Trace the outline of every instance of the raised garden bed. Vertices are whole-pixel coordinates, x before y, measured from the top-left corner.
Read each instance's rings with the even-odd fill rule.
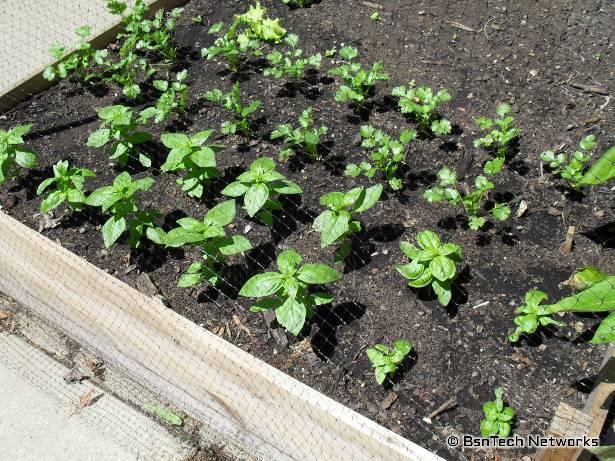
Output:
[[[124,243],[104,250],[99,226],[106,220],[93,207],[55,221],[39,216],[40,200],[35,189],[59,159],[93,170],[98,175],[87,182],[89,190],[109,184],[121,170],[111,165],[103,149],[86,148],[87,137],[99,127],[95,109],[119,103],[130,105],[115,87],[92,90],[66,80],[4,113],[0,128],[35,123],[26,143],[39,155],[42,167],[0,187],[0,204],[5,212],[130,285],[137,286],[141,271],[148,274],[169,308],[326,395],[444,457],[454,459],[464,455],[446,448],[446,436],[454,432],[478,434],[483,402],[493,399],[493,389],[499,384],[517,413],[515,433],[542,433],[560,401],[581,408],[606,347],[587,344],[595,317],[566,316],[567,327],[525,339],[513,347],[505,338],[512,328],[513,308],[520,305],[527,289],[538,288],[556,299],[571,292],[559,284],[580,267],[591,264],[609,273],[615,273],[612,227],[615,193],[606,185],[571,194],[556,177],[540,168],[539,153],[566,142],[569,151],[590,131],[597,137],[600,154],[613,144],[615,118],[600,93],[583,91],[569,85],[570,81],[594,85],[591,76],[612,87],[613,54],[609,44],[613,10],[602,12],[591,2],[488,6],[462,2],[383,2],[380,23],[369,19],[374,9],[358,1],[323,1],[307,9],[290,9],[281,2],[263,2],[272,17],[279,17],[286,30],[298,34],[307,55],[348,44],[358,48],[361,63],[383,62],[391,80],[378,85],[369,114],[355,115],[347,105],[333,100],[340,83],[326,74],[333,65],[325,57],[319,74],[311,75],[308,92],[289,92],[283,81],[261,75],[262,63],[255,59],[238,77],[244,100],[262,100],[250,138],[235,136],[216,138],[228,147],[216,155],[222,175],[200,200],[187,196],[175,182],[176,176],[159,171],[168,151],[158,140],[161,133],[218,129],[229,113],[200,98],[209,89],[229,90],[232,80],[222,63],[201,59],[199,50],[213,43],[208,27],[246,9],[249,2],[191,0],[179,19],[174,40],[181,55],[175,71],[188,68],[189,99],[185,118],[146,127],[155,139],[142,147],[154,159],[151,171],[131,164],[127,170],[138,177],[152,176],[156,183],[143,197],[144,208],[160,209],[167,231],[183,216],[202,218],[207,209],[225,199],[218,193],[258,156],[277,158],[281,145],[268,139],[277,124],[294,122],[306,107],[313,106],[316,124],[328,126],[323,161],[289,161],[278,169],[304,189],[300,199],[286,200],[271,229],[239,212],[229,230],[247,236],[255,249],[231,260],[220,288],[177,288],[178,275],[201,257],[194,247],[166,250],[147,242],[140,250],[130,250]],[[311,221],[323,210],[318,201],[324,193],[370,184],[367,179],[344,176],[347,163],[359,163],[366,155],[356,141],[360,125],[368,123],[397,136],[403,128],[417,128],[397,111],[390,89],[413,80],[449,90],[453,98],[440,112],[453,123],[453,133],[442,137],[421,137],[411,142],[403,170],[403,191],[387,191],[376,205],[360,217],[365,231],[359,234],[341,280],[330,287],[336,299],[331,307],[320,309],[297,338],[280,330],[272,331],[261,314],[249,313],[250,301],[237,293],[250,276],[275,267],[275,256],[284,249],[295,249],[309,262],[333,263],[331,247],[321,249]],[[523,130],[520,140],[498,179],[491,198],[511,205],[512,217],[476,232],[469,229],[452,206],[427,203],[421,196],[442,166],[456,167],[468,151],[475,156],[466,176],[476,176],[489,155],[471,144],[480,135],[473,117],[493,114],[498,101],[511,102],[516,126]],[[432,229],[463,248],[464,259],[449,308],[442,308],[431,295],[412,291],[393,265],[405,263],[399,240],[413,240],[422,229]],[[413,341],[413,355],[392,383],[377,385],[364,349],[381,341],[389,343],[402,337]],[[453,396],[457,406],[426,422],[422,419]],[[570,225],[576,228],[572,252],[560,252]],[[528,206],[524,213],[517,213],[522,202]],[[201,14],[203,25],[191,20]]]

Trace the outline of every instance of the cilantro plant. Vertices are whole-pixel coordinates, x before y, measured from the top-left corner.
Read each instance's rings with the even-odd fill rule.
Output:
[[[137,118],[130,107],[119,105],[115,105],[102,108],[98,111],[98,116],[103,122],[98,130],[89,135],[87,142],[88,147],[100,148],[106,145],[110,145],[109,152],[109,158],[116,160],[121,164],[125,164],[128,160],[130,156],[136,153],[136,146],[151,139],[151,135],[145,132],[139,131]],[[137,158],[142,165],[147,167],[151,166],[151,161],[149,157],[139,150]]]
[[[236,209],[235,200],[228,200],[217,205],[208,211],[201,221],[190,217],[180,219],[176,222],[180,227],[171,230],[167,233],[162,228],[151,228],[147,230],[147,237],[155,243],[169,247],[178,247],[189,244],[199,247],[202,252],[203,262],[192,263],[179,279],[178,286],[185,288],[194,286],[201,283],[207,283],[216,287],[222,279],[220,271],[228,257],[237,254],[250,250],[252,246],[248,239],[240,235],[227,236],[224,228],[234,220]]]
[[[136,99],[141,93],[139,82],[149,79],[158,70],[149,62],[153,59],[162,58],[165,65],[176,59],[176,50],[172,43],[172,34],[175,27],[176,20],[182,12],[182,8],[176,8],[167,13],[163,10],[158,10],[152,19],[147,18],[149,7],[141,0],[135,0],[132,8],[129,12],[126,2],[114,0],[107,0],[107,7],[109,11],[122,17],[123,32],[117,35],[120,45],[117,59],[108,63],[105,79],[116,83],[122,87],[123,94],[130,99]]]
[[[425,132],[429,130],[437,135],[444,135],[451,133],[451,122],[445,119],[438,118],[438,108],[441,104],[449,101],[451,97],[447,90],[441,90],[436,93],[429,87],[425,85],[416,87],[416,83],[413,79],[408,86],[395,87],[392,91],[393,96],[399,97],[398,105],[402,114],[408,114],[414,117],[418,123],[419,129]]]
[[[184,114],[185,106],[188,93],[188,86],[185,82],[188,75],[186,70],[182,70],[176,74],[175,81],[170,82],[165,80],[153,80],[153,87],[162,92],[154,107],[149,107],[140,112],[139,123],[147,123],[152,117],[157,124],[167,119],[175,112],[181,116]]]
[[[475,178],[473,189],[465,188],[460,187],[455,172],[446,167],[442,168],[438,173],[438,183],[425,191],[423,195],[424,199],[431,203],[444,200],[455,206],[462,205],[468,217],[470,229],[477,230],[483,227],[486,223],[486,219],[482,210],[482,206],[488,192],[495,187],[492,181],[488,180],[489,171],[488,167],[492,165],[489,161],[485,168],[485,172],[487,176],[480,175]],[[488,212],[494,218],[499,221],[505,221],[510,215],[511,211],[509,206],[505,203],[496,203]]]
[[[283,207],[277,199],[277,195],[301,194],[302,190],[297,184],[289,180],[279,172],[275,171],[276,164],[271,158],[263,157],[256,160],[250,165],[249,169],[238,176],[236,181],[231,183],[220,192],[224,195],[234,197],[244,196],[244,207],[250,217],[258,216],[261,221],[269,226],[273,225],[272,211],[279,210]]]
[[[340,245],[335,254],[335,262],[341,262],[350,254],[351,248],[350,235],[361,231],[361,223],[353,218],[355,213],[362,213],[371,208],[377,203],[384,187],[379,184],[368,188],[358,187],[346,192],[331,192],[320,197],[320,204],[328,208],[317,217],[313,224],[314,229],[321,233],[321,247],[326,247],[336,242]]]
[[[155,181],[148,177],[133,181],[128,172],[123,172],[115,178],[112,185],[99,188],[92,192],[87,198],[85,203],[90,206],[101,207],[102,212],[112,215],[102,227],[103,242],[106,248],[111,247],[119,238],[123,234],[128,230],[128,244],[132,247],[138,248],[147,228],[152,227],[156,218],[161,214],[155,210],[139,210],[136,192],[149,190]]]
[[[85,178],[96,176],[90,169],[70,167],[68,161],[63,161],[58,161],[53,167],[53,177],[45,179],[37,188],[37,195],[40,195],[51,186],[55,186],[55,190],[48,191],[40,206],[41,213],[46,213],[56,208],[65,202],[71,210],[80,211],[87,200],[83,191]]]
[[[91,36],[91,26],[85,25],[74,30],[78,40],[75,50],[69,53],[66,46],[56,43],[49,49],[50,54],[58,62],[47,67],[42,76],[47,80],[52,81],[58,78],[64,79],[70,74],[77,73],[82,80],[87,81],[101,76],[92,71],[91,67],[95,64],[102,66],[106,64],[108,54],[107,50],[94,50],[87,41],[87,37]]]
[[[385,80],[389,80],[389,75],[384,71],[384,67],[382,63],[378,62],[374,64],[368,69],[364,69],[360,63],[352,61],[358,56],[358,49],[346,45],[339,50],[339,54],[345,63],[329,71],[330,75],[338,76],[346,83],[337,90],[335,96],[335,100],[339,102],[347,102],[355,104],[355,108],[360,108],[373,90],[377,81]]]
[[[500,119],[493,119],[481,116],[476,118],[475,121],[481,130],[488,130],[493,129],[487,134],[481,138],[474,140],[474,146],[494,149],[498,157],[505,157],[514,141],[520,136],[521,130],[513,126],[514,119],[509,114],[511,110],[510,104],[500,103],[497,107],[496,112]]]
[[[218,89],[206,92],[204,98],[211,102],[216,103],[228,110],[233,112],[236,120],[224,122],[221,126],[221,132],[224,134],[234,134],[239,131],[242,134],[247,137],[250,131],[252,114],[261,106],[261,102],[257,100],[250,103],[246,106],[242,100],[239,89],[239,84],[237,81],[233,86],[230,92],[224,93]]]
[[[511,425],[516,413],[511,407],[505,406],[503,398],[503,391],[501,387],[495,389],[496,400],[483,403],[483,409],[485,416],[480,425],[480,432],[483,437],[487,437],[496,436],[500,438],[505,438],[510,436],[511,432]]]
[[[278,125],[271,134],[271,139],[273,140],[282,138],[286,144],[297,147],[306,152],[311,159],[316,160],[321,159],[318,149],[322,136],[327,133],[328,129],[326,126],[314,127],[312,114],[314,108],[310,107],[303,111],[298,120],[300,126],[295,128],[290,124],[286,124]],[[288,147],[281,150],[278,157],[282,161],[288,160],[295,152],[292,147]]]
[[[252,298],[264,298],[253,303],[250,309],[253,312],[262,312],[274,309],[278,323],[295,336],[301,332],[306,320],[312,318],[315,306],[331,303],[335,297],[327,293],[310,291],[310,285],[323,285],[337,281],[341,278],[341,274],[330,267],[319,263],[301,265],[302,257],[293,250],[286,250],[279,254],[277,258],[278,272],[265,272],[251,277],[244,285],[238,293],[242,296]]]
[[[183,8],[174,8],[170,13],[166,14],[162,8],[157,11],[152,19],[147,19],[147,15],[149,8],[142,0],[135,0],[134,5],[131,11],[128,15],[123,15],[124,32],[118,35],[118,39],[122,40],[122,45],[120,49],[120,57],[136,50],[152,53],[159,53],[166,59],[170,61],[174,60],[176,56],[176,50],[172,43],[172,32],[175,27],[176,19],[182,14]],[[122,12],[127,11],[124,8]]]
[[[562,152],[556,153],[551,150],[546,151],[541,154],[541,160],[545,163],[552,169],[554,173],[565,179],[572,188],[578,190],[583,186],[582,181],[586,164],[591,158],[590,153],[594,148],[596,144],[596,139],[594,135],[588,135],[581,140],[579,144],[580,149],[569,156]]]
[[[278,19],[272,19],[267,16],[266,10],[257,1],[245,14],[235,15],[234,20],[225,32],[221,33],[225,26],[223,22],[219,22],[212,25],[209,30],[209,34],[220,34],[211,47],[201,49],[201,55],[210,60],[222,55],[226,59],[231,72],[238,72],[243,62],[247,60],[250,54],[261,55],[262,42],[279,42],[286,33],[285,29],[281,26]]]
[[[30,131],[32,124],[27,125],[20,125],[8,130],[9,131],[0,129],[0,185],[8,179],[17,175],[20,168],[30,169],[36,167],[38,163],[37,156],[30,150],[21,146],[24,144],[23,136]]]
[[[399,273],[409,280],[408,285],[414,288],[419,288],[431,285],[441,305],[446,306],[450,303],[452,293],[451,282],[457,277],[457,265],[463,261],[462,252],[460,245],[449,243],[442,244],[438,235],[428,229],[417,234],[418,247],[408,242],[400,241],[400,249],[410,259],[410,263],[395,267]]]
[[[402,180],[397,175],[400,164],[405,159],[405,148],[416,136],[416,131],[412,130],[403,130],[398,140],[394,139],[383,131],[368,125],[360,127],[360,135],[362,139],[362,147],[368,151],[371,162],[367,161],[362,161],[359,165],[353,164],[347,165],[345,173],[347,176],[356,177],[362,174],[369,178],[374,177],[379,171],[384,176],[392,190],[402,190]]]
[[[165,172],[185,172],[184,176],[176,181],[189,196],[198,198],[202,197],[205,185],[213,179],[219,176],[219,172],[216,166],[216,153],[224,149],[225,145],[213,144],[206,144],[214,130],[204,130],[196,133],[190,137],[185,134],[177,133],[166,133],[161,135],[161,141],[163,145],[171,150],[165,162],[160,169]]]
[[[295,85],[302,79],[306,68],[310,67],[319,70],[323,56],[319,53],[302,59],[303,51],[298,48],[299,38],[296,34],[289,34],[284,39],[284,43],[291,49],[283,53],[278,51],[274,51],[266,56],[270,66],[264,70],[264,75],[278,78],[286,77],[290,78]]]
[[[391,377],[395,374],[401,364],[410,352],[412,348],[411,342],[407,340],[396,340],[391,347],[382,344],[378,344],[366,350],[367,355],[373,366],[377,383],[382,384],[388,376]]]
[[[565,312],[574,313],[590,313],[609,312],[608,316],[602,319],[590,342],[597,344],[615,342],[615,276],[609,275],[591,267],[586,267],[576,272],[571,279],[575,282],[572,286],[583,290],[576,294],[563,298],[555,303],[548,305],[540,304],[549,298],[544,292],[537,290],[530,290],[525,297],[525,304],[515,310],[514,322],[517,328],[508,336],[509,342],[518,342],[522,334],[532,334],[541,326],[553,325],[562,327],[566,324],[553,318],[554,314]]]

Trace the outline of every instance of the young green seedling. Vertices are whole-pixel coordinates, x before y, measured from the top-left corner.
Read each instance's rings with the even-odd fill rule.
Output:
[[[486,176],[480,175],[475,178],[473,190],[461,188],[457,181],[456,172],[444,166],[438,173],[438,183],[425,191],[423,195],[424,199],[431,203],[438,202],[444,200],[455,206],[462,205],[468,217],[468,224],[471,230],[477,230],[483,227],[486,223],[486,219],[481,210],[488,191],[492,190],[495,186]],[[509,206],[505,203],[495,203],[494,207],[488,211],[497,221],[505,221],[510,215],[511,211]],[[485,168],[485,173],[488,174],[487,167],[491,164],[488,162]]]
[[[300,8],[305,8],[311,5],[313,0],[282,0],[283,3],[289,5],[294,6]]]
[[[521,130],[513,126],[514,119],[509,114],[511,110],[511,106],[505,103],[500,103],[497,107],[496,112],[500,119],[491,119],[487,117],[479,116],[474,120],[482,130],[488,130],[495,126],[487,135],[481,138],[474,140],[474,146],[494,149],[496,153],[497,157],[505,158],[512,144],[521,135]]]
[[[176,74],[176,80],[171,82],[164,80],[154,80],[153,87],[162,92],[154,107],[149,107],[140,112],[139,123],[147,123],[152,117],[156,124],[166,120],[174,113],[183,116],[188,92],[188,86],[185,82],[188,75],[186,70],[182,70]]]
[[[273,225],[273,218],[272,211],[279,210],[283,207],[277,199],[277,195],[301,194],[302,190],[297,184],[287,179],[280,173],[275,170],[276,164],[271,158],[263,157],[256,160],[251,164],[249,169],[238,176],[236,181],[230,184],[221,191],[223,195],[234,197],[244,196],[244,207],[250,217],[256,216],[264,223],[269,226]]]
[[[387,181],[392,190],[402,190],[402,180],[397,175],[400,164],[405,159],[405,148],[416,136],[416,131],[412,130],[403,130],[398,140],[392,138],[384,132],[369,125],[360,127],[360,135],[362,139],[362,147],[368,151],[371,162],[363,161],[358,165],[354,164],[347,165],[345,173],[347,176],[356,177],[362,174],[370,178],[380,171]]]
[[[266,10],[258,2],[245,13],[240,15],[235,15],[234,20],[226,31],[216,39],[212,46],[202,49],[201,54],[209,60],[219,56],[225,57],[232,72],[238,72],[251,53],[256,56],[262,55],[261,50],[264,42],[279,42],[286,33],[285,29],[281,26],[278,19],[267,18]],[[212,25],[209,30],[209,34],[219,34],[224,28],[224,22],[219,22]]]
[[[437,135],[443,135],[451,133],[451,122],[445,119],[438,118],[438,108],[441,104],[449,101],[451,97],[447,90],[441,90],[436,93],[430,87],[423,85],[416,88],[416,83],[413,79],[408,86],[395,87],[392,91],[393,96],[399,97],[398,105],[402,114],[410,115],[414,117],[418,123],[420,131],[426,132],[430,131]]]
[[[396,340],[391,347],[382,344],[378,344],[367,349],[366,352],[368,357],[371,362],[375,372],[375,377],[378,384],[382,384],[387,377],[393,377],[401,364],[410,352],[412,348],[411,342],[407,340]]]
[[[510,436],[512,422],[515,416],[515,412],[511,407],[505,406],[503,398],[503,391],[500,386],[495,389],[496,400],[483,403],[483,409],[485,416],[480,425],[481,436],[486,437],[496,436],[500,438],[505,438]]]
[[[133,181],[128,172],[123,172],[115,178],[112,185],[99,188],[92,192],[87,198],[85,203],[90,206],[100,206],[103,213],[112,214],[102,227],[103,242],[106,248],[111,247],[127,229],[128,231],[128,244],[132,247],[138,248],[147,228],[154,226],[154,220],[161,215],[157,210],[140,210],[136,195],[137,191],[145,191],[150,189],[154,183],[153,179],[148,177]]]
[[[236,120],[224,122],[221,126],[221,132],[224,134],[234,134],[238,131],[245,136],[249,136],[251,124],[251,115],[261,106],[261,102],[258,100],[252,102],[246,106],[242,100],[239,89],[239,84],[237,81],[233,86],[230,92],[224,93],[218,89],[206,92],[204,98],[209,101],[220,105],[226,109],[233,112]]]
[[[27,125],[20,125],[8,130],[9,131],[0,129],[0,185],[10,178],[17,176],[20,168],[32,169],[36,167],[38,163],[37,157],[31,150],[21,147],[24,143],[23,136],[30,131],[32,124]]]
[[[541,326],[552,325],[565,327],[565,323],[552,318],[554,314],[565,312],[576,313],[594,313],[609,312],[609,315],[602,319],[590,342],[597,344],[615,342],[615,276],[606,274],[592,267],[586,267],[576,272],[567,283],[574,288],[583,290],[576,294],[563,298],[554,304],[546,305],[541,305],[542,301],[548,299],[546,294],[537,290],[530,290],[525,297],[525,304],[515,310],[516,316],[513,320],[516,326],[514,332],[508,336],[509,342],[518,342],[522,334],[532,334]]]
[[[228,257],[237,254],[250,250],[252,246],[248,239],[240,235],[227,236],[224,228],[234,220],[236,208],[235,200],[228,200],[217,205],[209,210],[201,221],[190,217],[180,219],[176,222],[180,227],[171,230],[167,233],[162,228],[151,228],[147,230],[147,237],[155,243],[169,247],[179,247],[189,243],[201,249],[204,262],[197,262],[190,265],[186,271],[179,279],[178,286],[185,288],[194,286],[201,283],[207,283],[213,286],[217,286],[221,280],[220,270]]]
[[[298,120],[300,126],[295,128],[290,124],[286,124],[278,125],[271,134],[271,139],[274,140],[282,138],[286,144],[300,148],[313,160],[320,160],[321,158],[318,148],[322,136],[327,133],[328,129],[326,126],[314,127],[312,115],[314,109],[310,107],[303,111]],[[290,146],[281,150],[279,154],[279,160],[285,161],[295,154],[295,150]]]
[[[265,272],[251,277],[244,285],[238,293],[242,296],[252,298],[264,298],[253,303],[250,309],[253,312],[262,312],[274,309],[278,323],[295,336],[301,332],[306,320],[312,318],[315,306],[332,303],[334,297],[327,293],[320,292],[310,293],[310,285],[322,285],[334,282],[341,278],[341,274],[330,267],[323,264],[307,264],[301,265],[302,257],[296,252],[292,250],[286,250],[278,255],[277,262],[278,272]]]
[[[172,42],[172,31],[174,30],[176,21],[182,12],[183,8],[175,8],[167,14],[162,8],[157,11],[152,19],[145,18],[150,7],[141,0],[136,0],[130,14],[123,16],[124,31],[118,35],[118,39],[123,42],[119,53],[121,57],[137,50],[152,53],[159,53],[167,60],[171,61],[175,59],[176,55],[176,50]]]
[[[163,172],[176,171],[186,172],[183,176],[176,181],[189,196],[200,198],[203,194],[205,185],[213,179],[219,176],[219,172],[216,166],[216,153],[224,149],[225,145],[215,144],[205,144],[214,130],[206,130],[198,132],[191,136],[179,133],[166,133],[161,135],[161,142],[171,150],[165,162],[161,167]]]
[[[361,225],[359,221],[354,219],[354,214],[364,212],[374,206],[380,198],[383,188],[381,184],[368,188],[358,187],[346,192],[332,192],[320,197],[320,204],[328,208],[314,220],[313,228],[320,232],[322,248],[337,242],[339,246],[335,254],[335,262],[342,262],[348,257],[351,251],[351,234],[361,231]]]
[[[125,164],[133,153],[135,153],[135,146],[150,140],[152,136],[149,134],[138,130],[138,121],[131,108],[120,105],[115,105],[102,108],[98,111],[98,116],[103,122],[100,128],[89,136],[87,143],[88,147],[100,148],[110,143],[109,158],[117,160],[121,164]],[[147,167],[151,166],[151,159],[140,150],[138,152],[138,160],[142,165]]]
[[[431,285],[441,305],[446,306],[450,303],[452,294],[451,282],[457,277],[457,265],[463,261],[462,252],[460,245],[449,243],[442,244],[438,235],[428,229],[417,234],[418,247],[408,242],[400,241],[400,249],[410,259],[410,263],[400,266],[395,266],[398,272],[409,280],[408,285],[414,288],[420,288]]]
[[[335,96],[335,100],[339,102],[347,102],[355,104],[355,109],[360,109],[373,90],[377,81],[385,80],[389,80],[389,75],[384,70],[383,64],[379,62],[373,64],[371,68],[366,70],[362,68],[361,64],[353,61],[358,55],[358,49],[346,45],[339,50],[339,55],[346,63],[330,70],[329,75],[338,76],[346,83],[337,90]]]
[[[56,208],[60,205],[65,202],[71,210],[80,211],[85,204],[86,198],[83,191],[84,187],[85,178],[96,176],[90,169],[70,167],[68,161],[58,161],[53,167],[54,176],[46,179],[37,187],[37,195],[41,195],[46,189],[53,185],[55,189],[47,193],[41,204],[40,209],[41,213],[46,213]]]
[[[322,57],[320,53],[304,58],[302,58],[303,50],[298,48],[299,38],[296,34],[289,34],[284,39],[284,43],[291,49],[283,53],[278,51],[274,51],[266,56],[270,66],[263,71],[265,76],[272,76],[276,78],[289,77],[295,86],[298,86],[299,82],[303,77],[306,68],[310,67],[315,69],[319,69],[321,65]]]
[[[569,158],[567,154],[560,152],[556,153],[550,149],[541,154],[541,160],[549,166],[555,173],[568,182],[569,186],[578,191],[583,185],[581,182],[584,176],[584,171],[586,164],[591,158],[590,154],[596,145],[596,139],[594,135],[588,135],[581,140],[579,144],[580,149],[574,152]]]
[[[77,73],[82,80],[87,81],[100,77],[103,75],[91,72],[91,67],[96,64],[102,66],[107,64],[107,58],[108,54],[107,50],[94,50],[86,40],[91,34],[91,26],[85,25],[76,29],[75,32],[79,40],[74,51],[69,53],[65,46],[55,43],[48,51],[57,62],[47,67],[43,73],[43,77],[47,80],[52,81],[58,78],[64,79],[73,72]]]

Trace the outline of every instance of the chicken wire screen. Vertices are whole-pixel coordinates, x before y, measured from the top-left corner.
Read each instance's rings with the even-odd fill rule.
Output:
[[[613,175],[611,90],[613,78],[612,32],[613,6],[608,2],[516,2],[315,2],[307,8],[266,0],[264,17],[252,2],[189,1],[180,12],[141,18],[112,2],[117,14],[106,13],[105,2],[10,5],[2,12],[3,89],[11,91],[0,125],[4,131],[31,124],[14,146],[12,164],[4,163],[0,202],[5,212],[188,319],[326,395],[444,458],[489,457],[494,451],[450,448],[449,437],[485,431],[524,435],[544,433],[561,401],[581,410],[595,385],[607,347],[589,341],[607,333],[613,304]],[[81,41],[75,30],[90,24],[83,44],[122,19],[129,30],[102,50],[68,55]],[[324,456],[316,434],[301,433],[301,420],[273,426],[313,446],[313,460]],[[515,415],[511,425],[483,409],[484,402],[496,402],[496,388]],[[39,190],[42,181],[69,171],[79,177],[61,202],[58,180]],[[54,85],[39,92],[16,85],[52,65],[45,75]],[[74,70],[58,67],[48,50],[55,44],[66,45],[60,64],[77,55],[85,59]],[[135,195],[107,206],[103,196],[114,194],[115,188],[135,188]],[[241,39],[228,29],[245,12],[249,18],[237,22]]]

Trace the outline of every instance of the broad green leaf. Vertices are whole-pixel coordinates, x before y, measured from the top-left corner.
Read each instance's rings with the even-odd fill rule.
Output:
[[[420,288],[426,286],[432,281],[433,277],[429,268],[426,268],[419,278],[415,280],[411,280],[408,284],[410,286],[414,288]]]
[[[276,272],[265,272],[254,276],[249,279],[240,290],[239,295],[247,297],[263,297],[271,295],[277,292],[282,286],[282,275]]]
[[[604,446],[591,447],[585,449],[590,452],[596,456],[599,461],[611,461],[615,460],[615,445],[602,445]]]
[[[37,195],[40,195],[48,186],[52,184],[56,181],[56,177],[51,177],[53,178],[48,178],[41,182],[38,187],[37,190]]]
[[[202,168],[211,168],[216,167],[216,159],[214,151],[208,147],[204,147],[193,153],[190,158],[196,165]]]
[[[58,190],[52,192],[43,200],[41,204],[41,209],[40,207],[42,213],[46,213],[57,207],[64,201],[66,197],[66,193]]]
[[[408,264],[400,266],[396,266],[396,269],[401,275],[410,280],[414,280],[419,278],[423,273],[425,269],[425,266],[418,262],[414,261]]]
[[[239,181],[235,181],[224,188],[221,192],[224,195],[232,197],[238,197],[244,195],[249,188],[249,187]]]
[[[322,305],[331,303],[334,299],[334,296],[328,293],[319,292],[311,294],[311,297],[313,301],[314,305]]]
[[[363,212],[369,209],[374,206],[379,199],[383,190],[382,184],[377,184],[377,185],[370,187],[365,190],[365,195],[362,201],[355,209],[356,212]]]
[[[161,141],[165,147],[172,149],[177,148],[190,148],[191,146],[190,140],[188,136],[182,133],[165,133],[161,135]]]
[[[341,274],[337,271],[323,264],[306,264],[297,271],[296,277],[304,283],[313,284],[324,284],[333,282],[341,278]]]
[[[24,150],[16,149],[15,152],[15,159],[16,163],[24,168],[30,169],[36,167],[37,163],[37,159],[36,155],[32,152]]]
[[[405,356],[406,355],[411,351],[412,347],[412,345],[410,341],[406,340],[398,340],[393,343],[394,348],[399,352]]]
[[[90,147],[98,148],[104,146],[110,139],[111,130],[104,128],[96,131],[89,136],[86,145]]]
[[[286,195],[297,194],[301,194],[303,191],[297,184],[291,181],[287,180],[282,180],[275,182],[272,186],[275,191],[280,194]]]
[[[289,297],[282,305],[275,310],[277,322],[286,328],[291,333],[296,336],[300,333],[304,326],[306,315],[306,307],[303,303],[299,302],[293,297]]]
[[[598,185],[606,182],[614,178],[615,178],[615,146],[613,146],[595,162],[583,176],[579,182],[579,186]]]
[[[401,250],[408,258],[412,260],[417,258],[420,252],[420,251],[417,247],[410,243],[406,241],[400,241],[399,245]]]
[[[610,313],[607,317],[602,320],[599,326],[590,342],[596,344],[607,343],[611,343],[615,342],[615,311]]]
[[[587,289],[573,296],[567,297],[562,299],[556,303],[548,306],[548,311],[553,313],[556,312],[603,312],[615,309],[615,276],[609,276],[609,277],[592,285]]]
[[[258,183],[251,186],[246,192],[244,198],[244,205],[247,212],[250,217],[253,217],[264,205],[269,197],[269,190],[266,184]]]
[[[293,270],[301,263],[302,258],[299,253],[293,250],[287,250],[280,253],[277,257],[277,261],[278,270],[282,273],[287,273]]]
[[[126,221],[123,217],[118,219],[114,215],[105,222],[102,228],[102,232],[104,244],[106,248],[110,248],[113,245],[126,229]]]
[[[222,255],[229,256],[247,251],[253,248],[250,242],[246,237],[239,235],[233,235],[224,239],[224,244],[219,247],[219,250]]]
[[[86,204],[90,206],[101,206],[104,212],[109,208],[115,203],[122,198],[122,193],[113,186],[106,186],[95,190],[88,196],[86,200]]]
[[[417,236],[417,241],[420,247],[426,250],[432,250],[436,253],[440,245],[440,239],[438,235],[433,232],[429,230],[425,230],[420,232]]]
[[[452,297],[451,286],[450,280],[443,281],[434,279],[432,283],[432,287],[438,299],[439,303],[443,306],[447,306],[450,302]]]
[[[210,209],[206,214],[204,222],[207,223],[214,224],[218,226],[223,227],[231,223],[235,217],[235,213],[236,209],[235,200],[228,200],[221,203]]]
[[[351,217],[349,213],[344,211],[337,213],[330,211],[324,211],[321,216],[323,216],[321,223],[322,223],[321,238],[321,247],[325,247],[333,243],[345,234],[349,229],[349,225]]]
[[[595,283],[603,280],[609,276],[606,273],[601,271],[597,268],[593,266],[587,266],[578,270],[567,280],[565,284],[569,286],[574,290],[583,290],[589,287]]]
[[[344,193],[340,192],[331,192],[320,197],[319,202],[322,205],[327,206],[334,209],[340,208],[343,204],[344,198]]]
[[[445,256],[436,256],[430,263],[429,268],[433,276],[440,281],[444,281],[452,279],[454,277],[456,270],[455,264],[452,260]]]

